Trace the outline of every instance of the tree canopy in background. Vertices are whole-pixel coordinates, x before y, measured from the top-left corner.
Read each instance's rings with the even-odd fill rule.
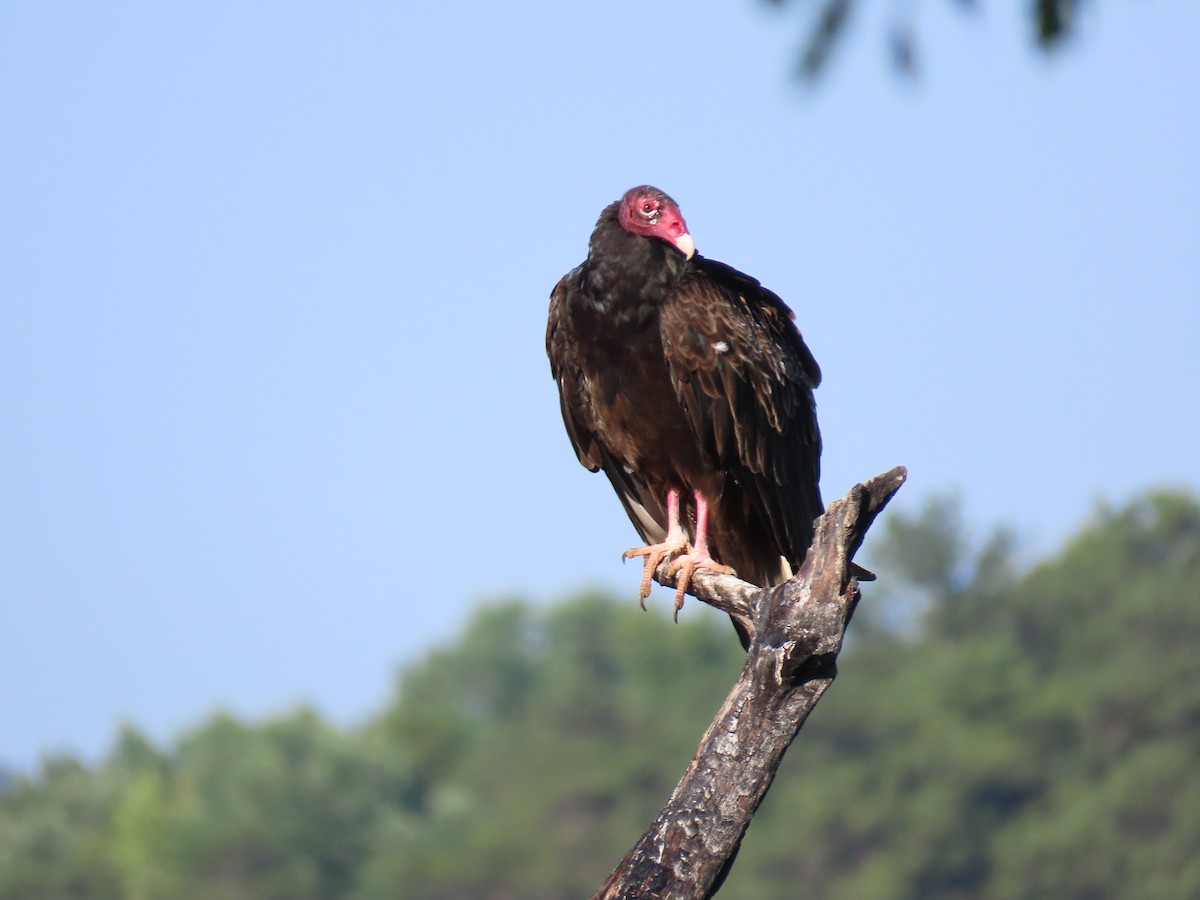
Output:
[[[864,0],[768,0],[773,6],[802,6],[808,22],[799,53],[799,72],[805,79],[813,79],[823,73],[834,52],[846,39],[849,24],[865,5]],[[1056,50],[1076,32],[1079,13],[1087,0],[1025,0],[1029,10],[1030,32],[1037,46],[1048,52]],[[891,59],[898,71],[906,75],[914,75],[917,68],[920,25],[918,19],[920,4],[898,0],[892,0],[891,21],[887,37]],[[973,13],[984,4],[982,0],[943,0],[966,13]]]
[[[1179,897],[1200,897],[1200,620],[1200,504],[1182,493],[1158,492],[1103,512],[1056,556],[1018,574],[1003,531],[967,541],[956,503],[937,499],[915,516],[892,515],[875,557],[882,581],[867,587],[831,693],[802,732],[749,832],[722,898]],[[662,805],[741,664],[742,654],[728,623],[688,605],[676,627],[662,613],[643,614],[631,599],[584,594],[545,609],[515,600],[482,608],[456,641],[401,672],[389,706],[360,730],[335,729],[309,709],[256,725],[218,714],[163,750],[126,726],[107,761],[91,767],[67,757],[48,758],[37,773],[0,776],[0,900],[61,897],[364,898],[555,898],[590,894]]]

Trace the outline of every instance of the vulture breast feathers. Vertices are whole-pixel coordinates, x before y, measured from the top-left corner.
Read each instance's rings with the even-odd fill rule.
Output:
[[[742,579],[764,586],[786,580],[802,560],[823,507],[819,491],[820,439],[813,395],[822,375],[783,301],[755,279],[727,265],[695,254],[692,238],[674,200],[654,187],[635,187],[602,211],[591,237],[586,260],[560,280],[551,296],[546,345],[568,435],[583,466],[606,473],[642,539],[672,556],[698,551],[701,567],[731,566]]]

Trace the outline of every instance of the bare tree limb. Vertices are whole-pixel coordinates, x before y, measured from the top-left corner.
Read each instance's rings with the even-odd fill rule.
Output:
[[[828,71],[830,62],[854,30],[851,23],[869,4],[862,0],[769,0],[772,5],[802,7],[807,20],[798,54],[797,74],[803,81],[815,82]],[[1026,0],[1032,36],[1037,46],[1044,52],[1051,53],[1068,43],[1079,31],[1081,13],[1091,4],[1089,0]],[[887,39],[893,64],[900,76],[913,77],[917,76],[921,57],[918,37],[920,4],[892,2]],[[977,12],[981,4],[976,0],[952,0],[952,4],[967,12]]]
[[[750,821],[766,793],[788,746],[836,674],[835,660],[860,593],[850,563],[873,520],[905,481],[906,469],[898,467],[858,485],[829,507],[817,523],[814,541],[798,574],[786,583],[769,589],[759,589],[731,577],[698,573],[691,586],[697,598],[752,623],[754,636],[744,669],[704,737],[691,764],[659,816],[595,894],[593,900],[693,900],[711,897],[725,878]]]
[[[753,636],[755,632],[754,617],[754,601],[764,591],[760,587],[741,580],[734,576],[718,574],[706,569],[697,569],[689,580],[689,592],[698,599],[719,610],[727,613],[736,620],[744,633]],[[677,587],[677,580],[670,571],[671,561],[668,559],[661,563],[656,571],[654,578],[660,585],[671,588]]]

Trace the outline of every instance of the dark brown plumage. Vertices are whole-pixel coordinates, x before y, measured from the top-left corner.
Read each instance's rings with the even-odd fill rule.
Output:
[[[740,578],[764,586],[786,580],[799,565],[811,540],[814,520],[823,510],[818,484],[821,444],[812,392],[822,377],[784,302],[756,280],[724,264],[698,256],[676,203],[655,187],[635,187],[601,213],[591,237],[587,259],[559,281],[551,296],[546,344],[568,434],[582,465],[605,472],[642,539],[652,546],[630,552],[646,557],[643,599],[656,563],[666,555],[681,563],[679,604],[692,563],[707,568],[733,567]],[[672,534],[669,507],[678,500],[680,526]]]

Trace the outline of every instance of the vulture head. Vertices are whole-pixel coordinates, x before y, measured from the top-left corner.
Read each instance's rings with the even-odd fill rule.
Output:
[[[647,185],[642,185],[629,190],[623,195],[618,208],[620,226],[629,233],[662,240],[673,246],[689,260],[695,252],[695,245],[677,205],[672,198],[657,188]]]

